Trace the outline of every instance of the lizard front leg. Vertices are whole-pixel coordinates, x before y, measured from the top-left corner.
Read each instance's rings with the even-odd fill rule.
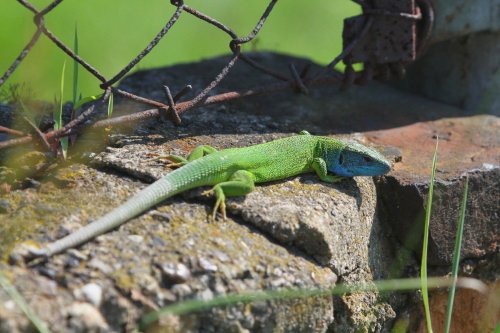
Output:
[[[181,156],[175,155],[168,155],[164,157],[166,159],[172,162],[172,163],[167,164],[167,167],[175,168],[176,167],[180,167],[190,162],[218,151],[215,148],[208,145],[200,145],[191,151],[187,158]]]
[[[238,170],[226,181],[215,185],[212,189],[203,192],[203,195],[207,195],[211,193],[215,193],[216,202],[213,209],[212,216],[212,220],[215,220],[215,215],[219,209],[225,221],[226,217],[226,207],[225,200],[226,196],[242,196],[247,194],[253,191],[254,187],[255,176],[251,173],[245,170]]]
[[[336,176],[328,175],[327,172],[328,174],[326,163],[324,159],[320,158],[314,158],[311,166],[315,172],[319,177],[322,181],[329,183],[334,183],[342,180],[344,177],[340,176]]]

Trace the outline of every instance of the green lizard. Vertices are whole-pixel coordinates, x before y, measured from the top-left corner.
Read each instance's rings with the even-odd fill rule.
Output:
[[[212,185],[214,186],[203,194],[214,194],[216,200],[212,215],[213,220],[218,210],[226,219],[226,209],[225,200],[226,196],[243,196],[254,190],[254,184],[283,179],[307,172],[315,172],[323,182],[334,183],[345,177],[382,175],[390,171],[390,164],[379,152],[358,143],[331,138],[311,135],[305,130],[298,135],[248,147],[227,149],[219,151],[212,147],[204,145],[194,149],[186,159],[180,156],[170,155],[169,159],[174,162],[169,166],[181,166],[139,192],[126,202],[99,219],[77,231],[40,249],[31,251],[30,258],[51,256],[86,242],[95,237],[115,228],[169,197],[190,189],[203,186]]]

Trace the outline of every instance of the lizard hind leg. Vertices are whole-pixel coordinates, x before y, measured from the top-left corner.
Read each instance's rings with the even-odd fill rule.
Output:
[[[201,145],[193,149],[189,155],[185,158],[181,156],[175,155],[168,155],[164,157],[166,159],[172,162],[166,165],[169,167],[174,168],[183,166],[195,160],[218,151],[216,149],[208,145]]]
[[[166,159],[171,162],[165,165],[168,167],[173,168],[175,168],[180,167],[190,162],[185,158],[181,156],[175,155],[168,155],[166,156],[162,157]]]
[[[205,195],[212,193],[214,193],[216,200],[211,217],[214,221],[218,210],[220,210],[224,221],[226,218],[226,207],[225,200],[226,196],[243,196],[253,191],[254,188],[255,176],[251,173],[245,170],[239,170],[234,173],[231,176],[228,180],[215,185],[213,188],[202,193]]]
[[[187,158],[187,161],[190,162],[203,157],[210,154],[217,152],[217,149],[211,146],[207,145],[200,145],[191,151]]]

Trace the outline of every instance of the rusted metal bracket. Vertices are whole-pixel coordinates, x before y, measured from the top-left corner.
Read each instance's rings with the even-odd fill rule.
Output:
[[[414,61],[421,50],[430,34],[433,22],[433,11],[429,0],[355,0],[362,8],[362,15],[348,18],[344,21],[343,40],[344,50],[351,48],[342,61],[349,67],[356,63],[363,63],[367,73],[364,73],[363,82],[372,78],[381,79],[404,76],[406,65]]]

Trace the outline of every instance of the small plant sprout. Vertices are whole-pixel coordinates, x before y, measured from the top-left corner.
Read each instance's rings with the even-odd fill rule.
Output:
[[[63,127],[62,120],[63,106],[64,94],[64,81],[66,61],[65,60],[63,64],[60,85],[60,95],[59,106],[53,114],[54,126],[55,131]],[[60,139],[62,154],[64,159],[66,159],[68,147],[68,139],[69,138],[65,137]]]

